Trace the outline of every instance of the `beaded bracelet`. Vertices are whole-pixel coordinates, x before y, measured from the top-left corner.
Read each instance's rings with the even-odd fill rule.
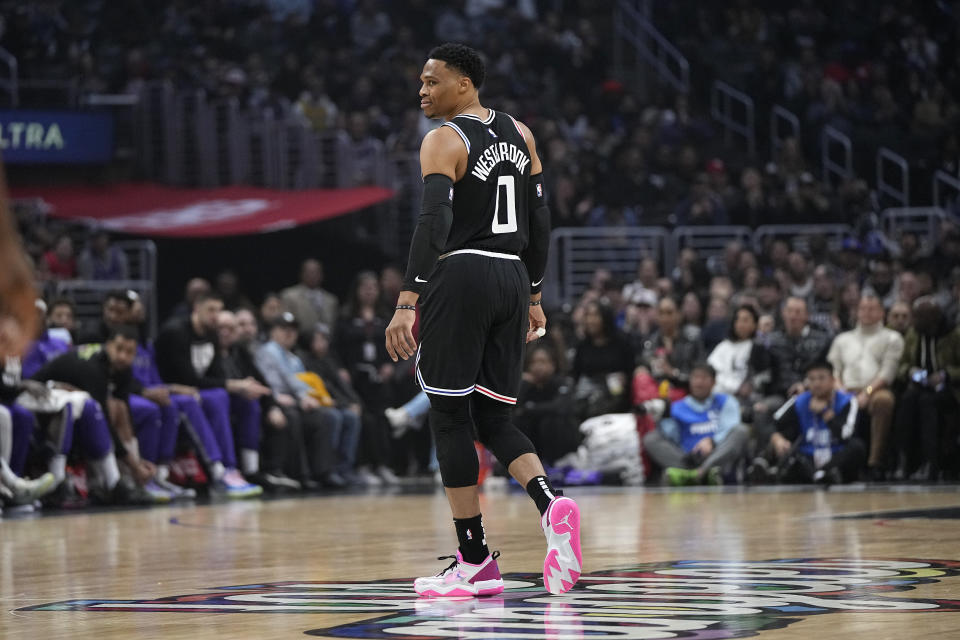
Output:
[[[542,300],[537,300],[535,301],[530,301],[529,305],[532,306],[537,306],[541,305]]]
[[[416,310],[416,306],[414,305],[398,305],[394,308],[397,310]]]

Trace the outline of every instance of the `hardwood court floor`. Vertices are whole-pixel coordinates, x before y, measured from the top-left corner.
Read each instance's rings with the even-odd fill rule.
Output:
[[[481,498],[489,543],[501,552],[500,569],[512,579],[501,599],[415,603],[410,578],[444,568],[435,556],[452,553],[456,542],[442,493],[388,495],[376,493],[3,520],[0,524],[0,629],[1,639],[299,638],[307,632],[324,637],[645,638],[691,637],[696,638],[960,638],[960,563],[929,566],[903,561],[960,561],[960,528],[956,519],[871,515],[861,518],[836,518],[845,514],[960,507],[960,488],[849,491],[569,490],[583,511],[584,576],[576,589],[563,597],[548,596],[535,581],[542,570],[544,544],[533,505],[523,492],[489,491]],[[736,562],[729,565],[675,564],[695,560]],[[760,562],[778,559],[810,559],[771,566]],[[633,568],[633,574],[596,574]],[[350,624],[373,619],[376,623],[360,628]],[[77,599],[90,602],[43,606]]]

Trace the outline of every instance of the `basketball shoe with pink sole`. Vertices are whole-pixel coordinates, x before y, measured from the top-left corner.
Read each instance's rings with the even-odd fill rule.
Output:
[[[545,589],[552,594],[564,594],[572,588],[580,576],[582,569],[582,557],[580,537],[580,513],[576,502],[567,497],[557,497],[552,500],[541,519],[541,525],[547,540],[547,553],[544,563],[543,577]]]
[[[472,564],[464,561],[459,549],[455,556],[443,556],[437,559],[453,559],[453,563],[436,576],[416,578],[414,588],[418,595],[432,597],[463,597],[495,595],[504,591],[504,584],[496,561],[500,554],[498,550],[489,555],[479,564]]]

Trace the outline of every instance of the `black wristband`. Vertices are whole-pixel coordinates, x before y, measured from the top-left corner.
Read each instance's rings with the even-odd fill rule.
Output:
[[[532,306],[540,306],[542,301],[543,300],[537,300],[535,301],[530,301],[529,305]]]
[[[395,309],[398,310],[416,310],[416,306],[414,305],[396,305]]]

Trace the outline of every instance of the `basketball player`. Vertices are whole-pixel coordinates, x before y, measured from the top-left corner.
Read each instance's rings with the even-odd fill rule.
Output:
[[[508,114],[482,107],[477,93],[484,79],[484,65],[477,52],[460,44],[444,44],[432,50],[421,74],[421,108],[428,117],[444,119],[442,126],[424,136],[420,157],[424,186],[422,212],[411,244],[408,267],[394,317],[386,331],[386,345],[393,361],[417,356],[417,380],[430,399],[430,423],[434,432],[441,475],[454,518],[459,547],[451,565],[438,575],[415,580],[416,593],[427,596],[469,596],[498,594],[504,589],[495,554],[488,551],[481,519],[478,492],[478,461],[474,445],[474,422],[480,442],[494,453],[537,504],[548,548],[544,569],[544,585],[552,594],[567,592],[581,573],[579,511],[575,502],[554,491],[531,442],[511,421],[511,408],[518,396],[524,343],[544,334],[546,321],[540,305],[549,238],[549,213],[544,196],[542,170],[531,131]],[[419,350],[412,334],[417,301],[422,306]]]

